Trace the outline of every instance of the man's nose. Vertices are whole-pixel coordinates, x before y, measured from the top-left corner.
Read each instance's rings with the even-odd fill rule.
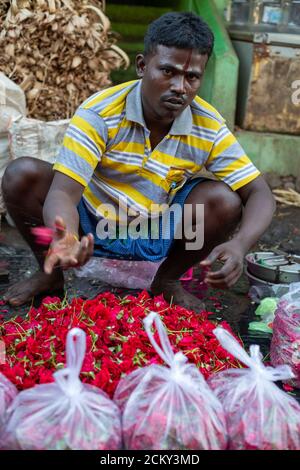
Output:
[[[186,88],[185,79],[184,75],[175,75],[174,77],[173,75],[171,86],[171,91],[180,95],[185,94],[186,92]]]

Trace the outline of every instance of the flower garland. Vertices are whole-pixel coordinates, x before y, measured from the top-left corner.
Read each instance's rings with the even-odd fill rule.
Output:
[[[151,345],[141,322],[150,311],[158,312],[167,330],[171,344],[175,351],[181,350],[199,369],[205,378],[218,371],[233,367],[241,367],[240,363],[221,347],[213,332],[217,323],[208,319],[210,312],[204,311],[198,314],[177,305],[171,305],[164,300],[162,296],[151,298],[145,290],[137,296],[130,295],[120,298],[109,292],[103,293],[91,300],[75,298],[69,303],[56,297],[46,297],[39,308],[31,308],[25,318],[17,317],[6,321],[0,316],[0,339],[4,341],[6,349],[6,363],[0,365],[0,371],[20,390],[32,387],[36,384],[53,382],[52,372],[65,366],[65,351],[66,337],[69,330],[74,327],[82,328],[87,333],[87,348],[81,374],[81,380],[99,387],[112,396],[121,377],[138,368],[153,363],[162,363]],[[231,332],[231,327],[223,320],[219,325]]]

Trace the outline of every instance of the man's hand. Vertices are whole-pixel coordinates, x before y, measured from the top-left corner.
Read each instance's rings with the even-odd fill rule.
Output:
[[[44,267],[44,273],[51,274],[54,268],[58,266],[64,269],[72,267],[82,266],[89,260],[93,253],[94,243],[93,235],[89,234],[81,238],[80,242],[75,234],[67,231],[64,221],[61,217],[55,217],[55,229],[52,243],[51,243],[48,254],[45,260]]]
[[[235,284],[241,275],[243,270],[243,261],[245,254],[243,247],[238,240],[234,239],[217,246],[213,249],[207,258],[200,263],[201,266],[210,268],[213,263],[217,260],[224,262],[222,268],[217,271],[212,271],[209,269],[205,278],[205,282],[213,288],[230,288]]]

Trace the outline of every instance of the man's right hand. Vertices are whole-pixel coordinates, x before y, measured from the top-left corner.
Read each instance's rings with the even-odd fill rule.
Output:
[[[83,236],[79,242],[77,235],[68,231],[67,230],[64,221],[61,217],[55,217],[55,229],[52,243],[49,248],[48,254],[45,259],[44,268],[45,273],[51,274],[55,267],[60,267],[63,269],[67,269],[71,267],[76,267],[84,265],[89,260],[93,253],[94,245],[94,239],[92,234],[88,234],[87,236]]]

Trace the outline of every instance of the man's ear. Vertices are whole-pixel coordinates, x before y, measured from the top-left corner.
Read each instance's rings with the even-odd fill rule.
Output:
[[[145,58],[143,54],[138,54],[136,57],[136,72],[138,77],[141,78],[144,76],[145,66],[146,68],[146,63]]]

